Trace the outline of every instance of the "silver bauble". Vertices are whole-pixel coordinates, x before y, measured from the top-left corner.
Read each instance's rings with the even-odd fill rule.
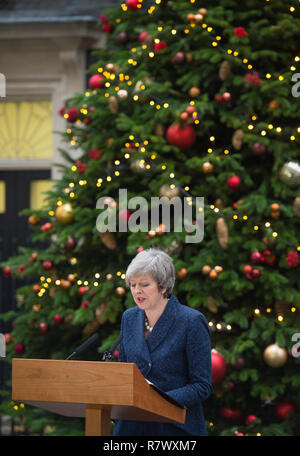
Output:
[[[297,162],[293,161],[289,161],[282,166],[279,172],[279,176],[281,180],[281,181],[285,183],[291,187],[295,187],[300,186],[300,164]]]
[[[128,94],[127,90],[121,89],[117,92],[118,97],[122,100],[124,100],[128,98]]]

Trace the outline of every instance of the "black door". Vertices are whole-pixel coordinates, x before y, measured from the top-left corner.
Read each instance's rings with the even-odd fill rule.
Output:
[[[4,182],[5,190],[5,205],[4,212],[0,212],[0,261],[2,262],[6,260],[10,257],[18,254],[18,246],[31,246],[30,235],[30,227],[28,223],[28,217],[18,215],[21,210],[30,207],[30,183],[34,180],[50,180],[50,170],[40,170],[38,171],[0,171],[0,182]],[[12,310],[16,310],[16,289],[25,283],[13,278],[6,278],[0,271],[0,314]],[[0,362],[0,389],[4,389],[4,384],[8,375],[8,367],[5,362]],[[6,333],[11,331],[11,322],[4,322],[0,320],[0,333]]]

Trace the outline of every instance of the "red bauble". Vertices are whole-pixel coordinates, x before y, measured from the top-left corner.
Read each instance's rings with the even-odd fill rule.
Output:
[[[126,0],[126,4],[128,8],[132,11],[134,11],[138,9],[139,1],[137,0]]]
[[[81,303],[81,307],[86,308],[88,307],[89,303],[89,302],[90,301],[86,300]]]
[[[162,41],[158,42],[160,43],[155,43],[154,46],[156,51],[158,52],[162,50],[162,49],[166,49],[167,47],[167,46],[166,42]]]
[[[189,125],[185,125],[182,129],[178,123],[173,126],[168,127],[166,134],[166,138],[168,143],[177,147],[182,150],[189,149],[194,143],[196,139],[196,134],[193,127]]]
[[[113,354],[113,358],[117,360],[118,360],[119,356],[119,351],[117,350],[115,350]]]
[[[260,252],[256,251],[251,253],[251,259],[252,263],[260,263],[262,260],[262,256]]]
[[[42,232],[44,232],[53,228],[53,225],[49,222],[47,222],[40,227],[40,228]]]
[[[224,378],[226,374],[227,368],[225,358],[219,353],[215,351],[211,351],[212,369],[212,383],[216,383],[221,382]]]
[[[76,247],[76,242],[73,238],[69,236],[65,244],[64,243],[64,248],[67,250],[71,251],[72,250]]]
[[[222,97],[222,101],[229,102],[231,101],[231,94],[228,92],[224,92],[226,93],[223,93]]]
[[[237,176],[232,176],[227,179],[227,183],[228,187],[234,190],[236,190],[240,187],[241,181],[241,179]]]
[[[107,16],[103,14],[99,15],[99,20],[100,20],[102,24],[108,24],[109,22],[109,20]]]
[[[24,354],[25,350],[25,348],[23,344],[20,343],[18,344],[14,347],[15,353],[20,355],[23,354]]]
[[[251,274],[252,270],[252,266],[250,265],[245,265],[243,268],[244,275],[245,274]]]
[[[52,262],[48,261],[44,261],[42,267],[43,265],[43,269],[46,271],[47,271],[51,270],[53,265],[52,266]]]
[[[235,423],[241,423],[245,420],[245,416],[243,412],[241,410],[237,409],[238,410],[233,410],[228,408],[222,407],[219,411],[219,415],[223,418],[227,419]]]
[[[138,253],[139,253],[144,250],[143,247],[139,247],[136,251]]]
[[[215,101],[218,102],[222,102],[223,100],[222,94],[221,96],[216,95],[215,97]]]
[[[76,107],[72,107],[65,113],[68,115],[67,120],[68,122],[72,123],[78,118],[79,114],[79,112]]]
[[[58,114],[63,117],[65,113],[65,106],[63,106],[58,110]]]
[[[2,269],[2,273],[4,276],[5,277],[10,277],[11,275],[11,270],[9,266],[8,265],[6,266]]]
[[[75,164],[77,168],[78,172],[78,173],[83,174],[85,173],[86,169],[86,164],[81,162],[79,159]]]
[[[148,38],[148,34],[144,31],[145,32],[141,32],[139,36],[139,42],[142,43]]]
[[[41,322],[43,323],[40,323],[39,328],[39,330],[41,334],[45,334],[48,330],[48,327],[46,323],[45,322]]]
[[[252,277],[255,278],[260,276],[261,274],[260,270],[256,269],[253,269],[251,275],[252,273]]]
[[[81,286],[80,288],[79,286],[78,293],[79,295],[83,296],[87,291],[87,287],[83,286]]]
[[[257,155],[262,155],[264,154],[266,150],[266,146],[263,144],[258,142],[254,144],[252,150],[253,150],[253,154],[259,156]]]
[[[123,223],[127,223],[130,217],[131,213],[130,211],[125,209],[121,209],[119,212],[119,218]]]
[[[238,370],[243,368],[245,364],[245,360],[241,357],[239,358],[232,364],[234,368],[238,369]]]
[[[296,407],[295,406],[292,402],[286,401],[282,401],[276,405],[276,411],[275,409],[276,415],[279,421],[283,421],[290,417],[290,415],[294,413],[296,411]]]
[[[53,318],[54,322],[57,324],[61,324],[63,321],[63,317],[58,314],[55,314]]]
[[[92,149],[90,149],[89,154],[90,155],[88,155],[90,159],[97,159],[101,158],[102,154],[100,150],[101,149],[94,148]]]
[[[239,37],[248,36],[248,34],[245,30],[244,27],[240,26],[239,27],[235,27],[234,31],[236,36]]]
[[[249,415],[246,419],[246,424],[250,424],[251,422],[256,421],[257,417],[254,415]]]
[[[192,115],[195,111],[196,113],[196,108],[194,106],[190,106],[190,104],[186,109],[185,111],[190,115]]]
[[[95,90],[93,89],[104,88],[105,86],[105,84],[103,75],[97,74],[95,74],[89,78],[89,82],[88,82],[90,89]]]
[[[101,30],[106,33],[110,33],[113,29],[113,25],[111,24],[104,24],[101,26]]]

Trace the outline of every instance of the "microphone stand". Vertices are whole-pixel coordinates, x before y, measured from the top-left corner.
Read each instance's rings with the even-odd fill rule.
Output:
[[[122,338],[122,337],[121,333],[118,338],[109,350],[105,351],[102,357],[102,361],[111,361],[113,357],[113,353],[115,349],[118,345],[120,342]]]

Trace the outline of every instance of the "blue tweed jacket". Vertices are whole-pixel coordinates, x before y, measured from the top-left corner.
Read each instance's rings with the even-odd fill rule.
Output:
[[[121,333],[123,337],[120,346],[119,362],[135,362],[145,378],[146,378],[187,408],[185,424],[175,424],[192,435],[206,434],[206,430],[202,406],[202,402],[211,394],[211,352],[209,327],[203,314],[196,310],[181,304],[172,294],[163,313],[155,325],[147,340],[144,333],[144,311],[137,307],[128,309],[123,313],[121,325]]]

